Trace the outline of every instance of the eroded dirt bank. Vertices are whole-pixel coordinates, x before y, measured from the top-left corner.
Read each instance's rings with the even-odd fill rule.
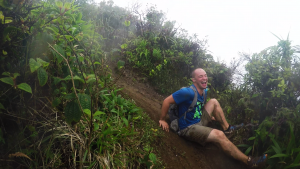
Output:
[[[213,144],[209,144],[204,147],[192,142],[185,140],[172,132],[164,132],[166,136],[159,147],[162,159],[165,163],[167,168],[176,169],[186,168],[199,169],[242,169],[247,167],[239,162],[227,156]],[[139,107],[143,108],[146,113],[158,124],[160,114],[160,110],[162,102],[164,97],[156,93],[154,89],[150,86],[145,83],[141,80],[131,71],[125,71],[116,82],[117,86],[124,89],[121,92],[131,98],[136,102]]]

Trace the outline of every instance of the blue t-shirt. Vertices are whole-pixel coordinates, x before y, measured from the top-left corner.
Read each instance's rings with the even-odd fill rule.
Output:
[[[180,130],[181,130],[193,124],[200,122],[202,114],[202,108],[204,105],[204,99],[202,95],[201,97],[197,90],[197,104],[195,107],[192,111],[186,113],[186,118],[185,120],[183,115],[181,118],[181,116],[188,109],[192,102],[194,98],[194,90],[188,87],[187,88],[183,88],[173,93],[172,95],[175,101],[178,106],[179,112],[179,117],[180,117],[179,122],[178,120]],[[205,88],[204,92],[205,90],[206,97],[207,95],[207,91]],[[193,85],[192,85],[196,90],[198,89]]]

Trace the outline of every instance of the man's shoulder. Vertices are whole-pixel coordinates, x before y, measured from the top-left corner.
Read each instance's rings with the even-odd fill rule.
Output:
[[[191,88],[191,86],[183,87],[180,90],[177,91],[182,93],[181,93],[192,94],[194,93],[194,90]],[[195,87],[194,87],[195,88]],[[196,90],[196,89],[195,89]]]
[[[177,105],[178,104],[179,104],[186,101],[193,99],[194,95],[194,91],[191,88],[187,87],[188,88],[184,87],[186,88],[181,88],[181,89],[173,93],[172,95]]]

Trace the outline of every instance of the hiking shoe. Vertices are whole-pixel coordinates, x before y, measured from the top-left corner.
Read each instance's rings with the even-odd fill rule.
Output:
[[[262,168],[265,164],[267,160],[267,154],[264,154],[263,156],[252,158],[254,157],[249,156],[248,159],[247,163],[249,168]]]
[[[231,134],[236,130],[244,126],[244,124],[242,123],[239,125],[232,125],[234,126],[230,125],[229,125],[228,129],[224,131],[225,136],[226,135],[230,135]]]

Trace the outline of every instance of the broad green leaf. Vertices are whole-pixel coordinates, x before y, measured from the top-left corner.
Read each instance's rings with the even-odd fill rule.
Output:
[[[79,80],[84,83],[84,80],[83,79],[76,75],[77,76],[73,76],[73,80]],[[72,78],[69,74],[68,76],[63,79],[65,80],[71,80]]]
[[[47,82],[48,78],[48,75],[44,68],[40,67],[37,71],[38,78],[40,86],[44,86]]]
[[[65,9],[68,10],[71,8],[71,3],[67,2],[64,4]]]
[[[73,78],[69,75],[67,76],[62,80],[71,80]]]
[[[95,74],[88,74],[87,78],[95,78]]]
[[[32,58],[30,58],[29,63],[30,69],[32,73],[38,69],[38,68],[42,66],[41,64],[37,62]]]
[[[100,111],[96,111],[94,114],[94,116],[99,116],[97,115],[106,114],[104,112]]]
[[[85,79],[86,79],[87,75],[83,72],[82,74]],[[81,73],[81,72],[80,71],[80,73]]]
[[[124,23],[126,27],[129,27],[130,25],[130,21],[128,20],[127,19]]]
[[[150,153],[149,155],[149,159],[154,163],[156,162],[156,155],[154,153]]]
[[[99,128],[99,124],[95,122],[94,123],[94,131],[97,131]]]
[[[49,63],[39,58],[37,58],[37,62],[38,62],[44,66],[42,67],[46,67],[49,66]]]
[[[17,85],[19,89],[21,89],[32,94],[32,90],[30,86],[26,83],[22,83],[18,85]]]
[[[5,17],[5,20],[4,24],[10,23],[13,22],[13,18],[11,17]],[[2,23],[3,23],[3,22],[2,21]]]
[[[57,7],[62,8],[63,7],[63,3],[60,1],[56,1],[55,3]]]
[[[73,15],[68,12],[67,13],[66,11],[65,16],[71,17],[69,18],[73,20],[72,21],[76,22],[75,21],[75,19]],[[73,40],[73,37],[72,38]]]
[[[61,35],[62,38],[64,36],[67,40],[72,41],[74,40],[72,36],[68,35]]]
[[[80,80],[83,84],[84,82],[84,80],[78,76],[77,75],[72,78],[75,80]]]
[[[8,72],[3,72],[2,75],[9,76],[10,76],[10,73]]]
[[[247,140],[249,141],[253,140],[257,137],[251,137]]]
[[[61,102],[62,101],[58,98],[55,98],[52,103],[53,108],[54,107],[57,107]]]
[[[81,41],[83,38],[83,36],[79,34],[78,34],[74,37],[79,41]]]
[[[64,56],[65,58],[65,51],[62,47],[58,45],[55,45],[53,46],[56,51],[55,52],[52,48],[51,50],[53,54],[57,59],[58,63],[61,63],[63,61],[63,57],[61,57]],[[60,56],[57,52],[58,52],[63,56]]]
[[[78,95],[80,103],[82,107],[82,109],[89,109],[90,111],[91,107],[91,96],[86,94],[83,94],[79,93]]]
[[[64,99],[68,100],[72,100],[72,99],[76,98],[76,97],[75,93],[68,93],[70,94],[66,94],[64,97]]]
[[[50,30],[54,33],[55,33],[56,36],[58,33],[58,31],[56,31],[51,27],[45,27],[46,29]]]
[[[79,56],[78,58],[81,63],[84,59],[84,57],[83,56]]]
[[[90,109],[83,109],[84,113],[88,115],[89,116],[91,116],[91,112]]]
[[[4,109],[5,110],[4,106],[0,103],[0,109]]]
[[[120,60],[117,62],[118,69],[120,69],[124,67],[125,63],[124,61]]]
[[[257,97],[259,95],[257,94],[253,94],[252,97],[253,98]]]
[[[21,75],[19,73],[15,73],[13,74],[14,78],[15,78]]]
[[[77,15],[76,21],[80,21],[82,17],[82,13],[80,11]]]
[[[54,83],[55,85],[59,83],[62,79],[61,79],[57,77],[53,77],[54,81]]]
[[[101,65],[99,62],[94,62],[94,64],[98,64]]]
[[[11,85],[14,86],[14,82],[12,77],[4,77],[6,78],[1,78],[0,80],[3,82]]]
[[[6,36],[13,32],[17,32],[22,30],[14,26],[9,26],[5,28],[2,35],[4,36],[2,37],[8,37]]]
[[[128,45],[126,44],[122,44],[121,47],[122,49],[126,49]]]
[[[55,89],[53,92],[54,95],[56,95],[60,94],[60,90],[59,89]]]
[[[70,124],[72,122],[78,122],[80,120],[82,113],[78,104],[76,101],[74,101],[67,103],[67,104],[64,110],[65,115],[66,119],[66,122]]]
[[[3,55],[7,55],[7,52],[3,50],[3,52],[2,50]]]
[[[96,81],[96,78],[90,78],[86,81],[89,85],[89,83],[92,83]]]

